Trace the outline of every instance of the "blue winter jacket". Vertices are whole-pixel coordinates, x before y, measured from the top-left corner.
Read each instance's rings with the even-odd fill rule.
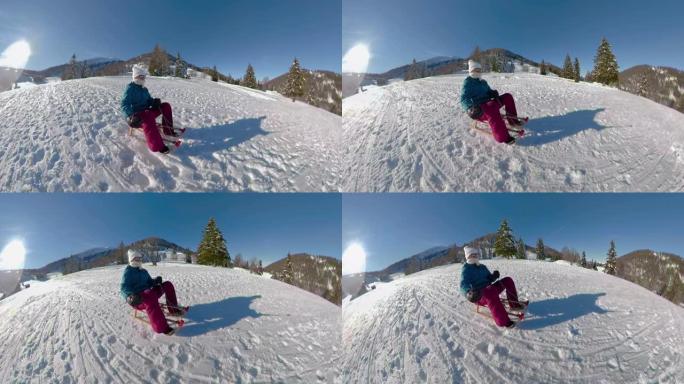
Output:
[[[482,264],[471,264],[465,263],[462,268],[461,277],[460,288],[463,294],[466,294],[469,289],[479,290],[485,288],[493,282],[494,278],[486,266]]]
[[[151,96],[147,88],[139,85],[134,82],[130,82],[127,86],[121,99],[121,103],[120,104],[121,110],[127,118],[134,114],[142,111],[151,107],[154,99]]]
[[[468,76],[465,80],[462,87],[460,102],[464,112],[474,106],[478,106],[490,99],[489,93],[491,89],[486,81],[482,79],[476,79],[470,76]]]
[[[139,293],[153,286],[153,280],[148,272],[142,268],[135,268],[129,265],[128,265],[124,271],[121,281],[120,290],[121,296],[125,299],[130,295]]]

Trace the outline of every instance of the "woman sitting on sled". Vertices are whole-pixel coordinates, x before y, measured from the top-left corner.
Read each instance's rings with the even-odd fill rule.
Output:
[[[499,296],[501,292],[506,291],[508,301],[511,309],[524,309],[528,302],[519,302],[515,285],[513,281],[509,276],[497,281],[499,277],[499,271],[490,272],[486,266],[479,263],[479,251],[475,248],[466,246],[464,249],[466,262],[463,266],[461,276],[460,288],[462,292],[470,302],[475,303],[479,305],[488,307],[497,326],[504,327],[513,327],[516,323],[511,321],[505,308]]]
[[[160,276],[152,279],[148,271],[142,268],[142,257],[139,252],[132,250],[128,250],[128,256],[129,264],[125,269],[121,280],[120,293],[130,306],[137,310],[145,311],[148,317],[154,332],[158,333],[173,334],[174,329],[169,326],[163,311],[158,301],[161,296],[165,294],[167,307],[170,315],[182,315],[184,311],[178,305],[174,287],[171,282],[167,281],[163,282]]]
[[[166,155],[170,150],[164,143],[161,135],[157,126],[156,119],[159,115],[162,115],[162,129],[165,135],[172,136],[176,135],[173,126],[173,121],[171,105],[156,98],[152,98],[148,90],[144,85],[147,74],[147,70],[143,65],[135,64],[132,71],[133,81],[127,85],[121,100],[121,110],[124,114],[130,127],[143,129],[148,148],[153,152],[159,152]]]
[[[460,102],[462,107],[472,119],[488,123],[491,129],[495,140],[500,143],[513,144],[516,140],[511,136],[500,112],[501,107],[505,107],[508,123],[513,127],[519,127],[523,125],[523,121],[517,118],[517,113],[515,103],[512,95],[508,93],[501,95],[495,90],[491,89],[485,80],[481,79],[482,70],[481,65],[473,60],[468,60],[469,75],[465,80],[462,87]]]

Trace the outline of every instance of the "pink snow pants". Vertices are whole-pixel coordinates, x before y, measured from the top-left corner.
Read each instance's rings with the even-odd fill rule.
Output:
[[[509,324],[510,319],[506,310],[499,297],[500,293],[505,289],[509,302],[517,302],[518,300],[517,291],[513,280],[509,277],[505,277],[497,282],[483,289],[481,297],[477,304],[488,307],[497,326],[505,326]]]
[[[517,112],[512,94],[507,93],[499,96],[501,103],[497,100],[491,100],[479,106],[482,108],[483,114],[478,120],[483,122],[487,122],[490,126],[495,140],[500,143],[506,142],[511,138],[506,125],[502,117],[501,116],[500,109],[503,105],[506,111],[506,115],[517,116]],[[509,123],[513,124],[514,120],[508,117]]]
[[[171,282],[166,281],[160,286],[154,287],[146,290],[141,293],[142,301],[144,301],[135,308],[146,312],[155,333],[162,333],[167,330],[168,330],[169,326],[167,322],[158,300],[162,295],[166,295],[166,305],[177,307],[177,301],[174,288]]]
[[[142,111],[136,114],[142,119],[142,126],[148,147],[153,152],[158,152],[162,150],[164,146],[162,138],[156,123],[156,118],[161,114],[163,118],[162,128],[164,129],[164,133],[167,134],[171,133],[168,127],[173,127],[173,122],[171,105],[168,103],[161,103],[161,111],[150,109]]]

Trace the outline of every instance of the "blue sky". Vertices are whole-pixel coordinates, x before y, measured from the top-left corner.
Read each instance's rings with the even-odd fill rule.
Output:
[[[341,0],[228,0],[201,0],[185,1],[177,0],[113,1],[71,0],[3,0],[0,9],[0,51],[18,39],[26,39],[32,47],[33,54],[26,68],[39,70],[66,62],[74,52],[81,58],[108,57],[127,59],[152,50],[157,42],[174,55],[179,51],[184,58],[195,65],[209,67],[216,65],[221,72],[242,77],[249,62],[254,66],[257,78],[274,77],[286,72],[294,57],[298,57],[305,68],[341,71]]]
[[[368,45],[372,56],[369,71],[377,73],[408,63],[415,57],[419,60],[437,56],[467,57],[477,44],[483,49],[496,47],[505,48],[536,61],[546,60],[561,66],[567,53],[580,59],[582,75],[592,66],[594,55],[602,37],[606,37],[612,45],[621,70],[640,64],[662,65],[684,69],[684,24],[682,18],[684,3],[680,0],[657,0],[650,2],[634,0],[552,0],[546,1],[522,0],[517,1],[487,0],[470,1],[462,0],[427,0],[423,1],[405,0],[343,0],[343,48],[345,52],[360,41]]]
[[[233,255],[240,253],[246,258],[259,257],[267,264],[283,257],[289,252],[305,252],[341,258],[341,197],[337,194],[261,194],[251,193],[229,194],[174,194],[136,193],[129,194],[0,194],[0,249],[16,238],[23,239],[27,252],[26,268],[40,267],[50,262],[91,248],[115,246],[121,241],[128,243],[150,236],[157,236],[195,250],[200,240],[202,232],[210,216],[214,216],[226,239],[229,252]]]
[[[343,195],[342,238],[343,249],[353,242],[361,242],[367,254],[367,271],[380,270],[394,262],[435,246],[456,244],[461,245],[482,235],[496,231],[502,219],[508,219],[516,237],[522,237],[527,244],[534,245],[539,237],[544,239],[545,244],[559,250],[564,246],[586,252],[589,259],[604,260],[611,240],[615,240],[619,255],[639,249],[650,249],[675,253],[684,257],[684,242],[681,237],[684,226],[684,194],[422,194],[347,194]]]

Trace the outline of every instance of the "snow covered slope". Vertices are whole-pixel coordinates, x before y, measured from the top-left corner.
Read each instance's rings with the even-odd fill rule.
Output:
[[[343,349],[342,375],[345,382],[364,383],[678,383],[684,382],[684,309],[632,283],[595,271],[567,265],[534,261],[488,261],[483,262],[492,270],[499,270],[502,276],[512,276],[522,296],[531,299],[528,318],[512,330],[495,327],[493,321],[474,312],[474,305],[465,300],[458,290],[461,265],[452,265],[426,270],[378,287],[344,306]]]
[[[99,77],[44,85],[0,93],[0,191],[329,191],[338,189],[341,117],[302,103],[294,103],[283,97],[237,86],[215,83],[201,79],[149,78],[147,85],[152,95],[173,104],[176,125],[187,128],[184,145],[169,156],[150,153],[145,144],[141,133],[129,138],[127,125],[119,109],[119,102],[125,86],[131,79],[124,77]]]
[[[460,91],[465,75],[434,77],[399,83],[375,89],[344,99],[342,191],[684,191],[684,114],[632,94],[603,86],[532,74],[515,73],[484,76],[492,88],[515,96],[519,114],[531,117],[528,127],[529,136],[519,141],[516,146],[498,145],[489,135],[476,133],[470,128],[471,121],[459,105]]]
[[[132,309],[118,295],[122,267],[110,267],[80,272],[35,285],[0,302],[0,351],[0,383],[52,382],[187,383],[229,382],[234,383],[301,383],[332,382],[339,368],[330,362],[339,351],[341,309],[315,295],[280,282],[228,269],[189,265],[161,264],[157,267],[146,267],[152,276],[159,275],[174,283],[180,303],[193,306],[187,316],[188,322],[175,336],[155,335],[147,325],[132,318]]]

